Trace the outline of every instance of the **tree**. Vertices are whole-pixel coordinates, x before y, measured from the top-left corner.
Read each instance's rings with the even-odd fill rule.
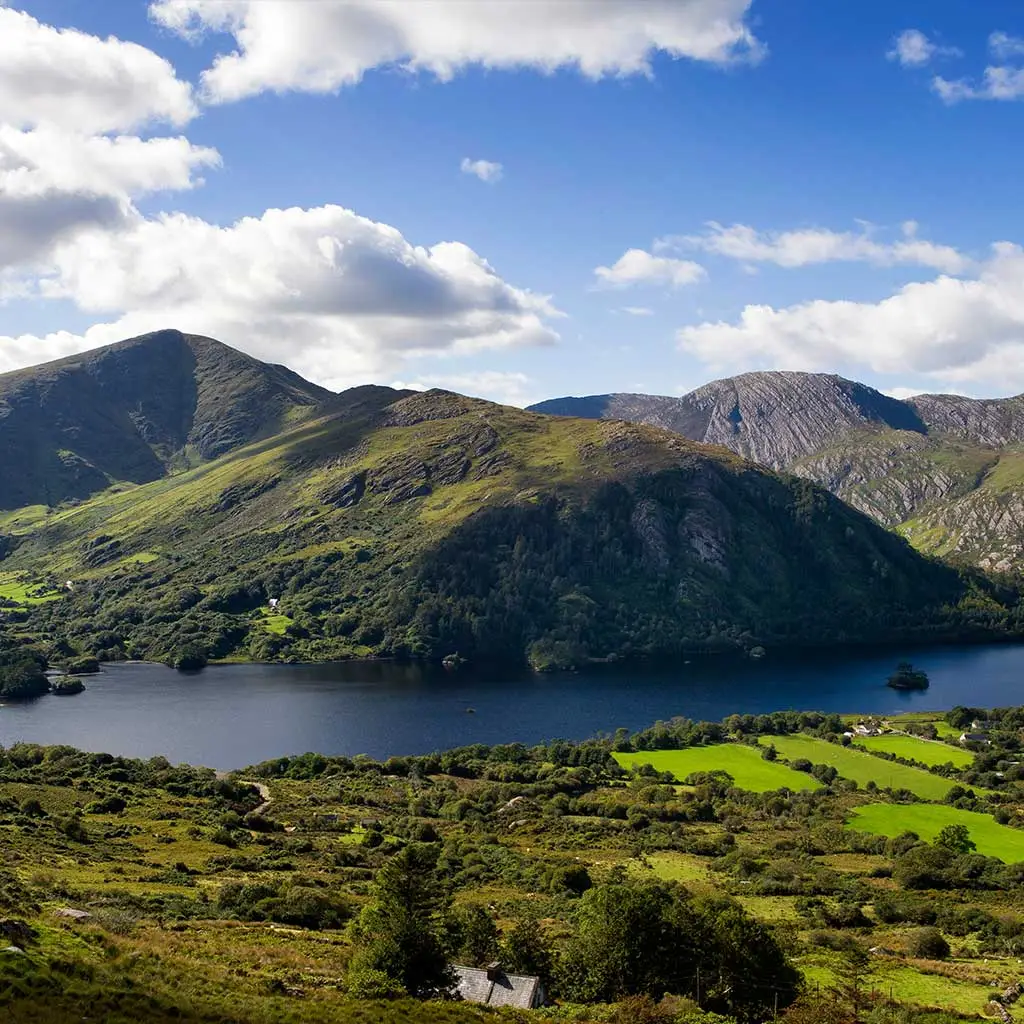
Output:
[[[473,903],[458,907],[450,917],[447,926],[454,950],[460,961],[471,966],[482,966],[494,960],[498,954],[498,932],[493,917],[482,905]]]
[[[966,854],[976,850],[976,844],[970,837],[969,829],[964,824],[950,824],[942,827],[935,840],[935,844],[958,854]]]
[[[869,954],[861,946],[850,946],[842,952],[841,958],[833,968],[835,983],[832,990],[836,998],[849,1012],[852,1024],[857,1024],[861,1019],[862,1011],[870,1005],[870,994],[868,986],[873,972]]]
[[[426,998],[448,995],[454,986],[455,979],[446,957],[442,920],[448,901],[440,883],[437,868],[438,851],[434,845],[411,844],[394,856],[378,871],[373,901],[363,909],[353,929],[356,950],[350,965],[351,972],[381,971],[411,996]]]
[[[510,930],[504,935],[499,948],[501,961],[507,970],[516,973],[539,977],[549,992],[553,984],[554,960],[549,944],[538,919],[534,916],[526,916],[518,919]]]
[[[575,924],[575,934],[566,946],[559,970],[560,989],[567,997],[579,1002],[614,1002],[630,996],[644,994],[659,996],[666,992],[686,994],[693,985],[697,967],[696,918],[688,904],[665,885],[610,884],[594,887],[582,896]]]

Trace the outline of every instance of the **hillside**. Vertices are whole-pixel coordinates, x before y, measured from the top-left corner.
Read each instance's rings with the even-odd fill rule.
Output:
[[[720,444],[758,463],[815,481],[888,528],[898,528],[918,549],[1005,572],[1019,569],[1024,551],[1024,535],[1019,526],[1024,499],[1017,470],[1024,433],[1024,398],[977,400],[948,395],[923,395],[903,402],[835,375],[773,371],[746,374],[712,383],[679,398],[628,394],[556,399],[533,406],[533,412],[624,420],[663,427],[698,441]]]
[[[78,653],[172,659],[184,649],[213,657],[326,659],[369,654],[528,660],[539,668],[577,664],[588,659],[670,654],[688,650],[986,634],[1010,629],[1015,612],[978,583],[916,554],[906,543],[811,484],[755,467],[723,448],[698,444],[666,431],[617,422],[548,417],[443,392],[410,393],[369,386],[342,393],[323,406],[318,416],[181,473],[132,487],[119,487],[51,512],[32,507],[0,516],[8,554],[0,573],[0,594],[15,602],[7,621],[12,634],[69,643]],[[40,584],[61,588],[68,580],[74,588],[46,595]]]
[[[69,499],[82,499],[115,483],[144,483],[158,479],[172,468],[214,458],[258,437],[277,431],[331,395],[283,367],[267,365],[213,340],[167,330],[43,365],[0,375],[0,508],[13,509],[29,505],[55,506]]]

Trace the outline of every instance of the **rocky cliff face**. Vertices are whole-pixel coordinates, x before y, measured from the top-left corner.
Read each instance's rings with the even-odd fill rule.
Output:
[[[703,442],[723,445],[753,461],[815,481],[888,528],[898,527],[921,549],[1005,571],[1024,566],[1024,541],[1018,536],[1014,508],[1024,500],[1024,474],[1016,475],[1017,448],[1024,444],[1024,397],[980,401],[953,395],[924,395],[900,402],[871,388],[834,375],[772,371],[751,373],[711,383],[680,398],[626,394],[555,400],[532,407],[535,411],[592,418],[617,418],[664,427]]]
[[[287,420],[310,411],[331,395],[283,367],[267,365],[211,339],[164,330],[41,366],[0,375],[0,509],[35,504],[56,505],[65,500],[83,498],[116,482],[144,483],[159,478],[178,460],[213,459],[261,435],[278,430]]]

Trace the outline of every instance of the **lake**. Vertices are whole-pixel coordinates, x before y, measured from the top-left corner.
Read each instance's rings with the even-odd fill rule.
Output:
[[[1024,703],[1024,644],[772,656],[759,660],[701,656],[673,666],[603,666],[575,673],[549,675],[464,669],[452,674],[438,667],[382,662],[354,662],[323,665],[228,665],[188,675],[151,663],[111,665],[87,680],[84,694],[0,706],[0,745],[22,740],[141,757],[162,754],[172,760],[231,770],[277,756],[308,751],[380,757],[427,752],[471,743],[538,742],[554,738],[582,739],[623,726],[634,730],[676,715],[716,721],[733,712],[756,713],[787,709],[875,713],[947,709],[955,705],[1000,706]],[[929,691],[897,693],[883,683],[900,658],[909,658],[932,678]]]

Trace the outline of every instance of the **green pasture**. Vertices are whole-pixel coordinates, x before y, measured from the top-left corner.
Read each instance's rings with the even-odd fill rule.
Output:
[[[36,605],[60,599],[62,595],[43,584],[35,582],[21,574],[13,573],[0,573],[0,597],[24,605]]]
[[[928,804],[901,805],[883,804],[870,804],[855,809],[850,816],[848,827],[864,832],[893,837],[910,830],[926,841],[932,841],[945,825],[961,824],[967,827],[979,853],[1013,863],[1024,861],[1024,832],[999,824],[989,815],[945,806]]]
[[[805,759],[813,763],[831,765],[844,778],[855,781],[862,787],[872,780],[881,788],[906,789],[925,800],[942,800],[956,782],[933,775],[924,770],[884,760],[864,751],[842,746],[802,734],[763,738],[762,743],[772,743],[780,755],[790,760]]]
[[[858,738],[854,742],[870,751],[881,751],[931,765],[942,765],[950,762],[957,768],[963,768],[973,763],[974,755],[967,751],[941,742],[928,740],[910,735],[889,734],[880,736]]]
[[[820,783],[807,774],[795,771],[781,764],[764,760],[755,748],[738,744],[726,743],[684,749],[614,753],[614,757],[621,766],[627,769],[636,765],[649,764],[660,772],[670,772],[680,781],[697,772],[725,771],[733,778],[737,787],[754,792],[765,792],[785,788],[792,790],[808,790],[820,788]]]

